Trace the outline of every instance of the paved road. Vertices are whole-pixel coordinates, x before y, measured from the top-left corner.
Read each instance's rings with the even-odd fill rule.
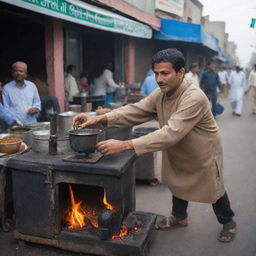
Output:
[[[256,139],[255,135],[256,129],[256,116],[251,115],[247,95],[244,111],[242,117],[232,117],[231,111],[227,102],[225,102],[225,111],[223,115],[218,117],[217,121],[220,127],[223,140],[225,168],[224,172],[226,185],[227,190],[231,201],[232,207],[236,214],[235,219],[237,221],[238,229],[236,240],[229,244],[223,244],[218,242],[216,238],[221,228],[217,221],[210,205],[197,203],[190,203],[188,211],[190,223],[188,227],[177,229],[170,231],[154,231],[154,239],[150,251],[149,256],[225,256],[256,256],[256,223],[255,219],[256,213],[256,180],[255,176],[256,168]],[[160,185],[153,187],[145,183],[139,183],[137,186],[137,210],[153,212],[159,214],[166,215],[170,214],[171,196],[169,191],[164,185]],[[72,253],[44,246],[29,244],[21,247],[12,237],[11,233],[6,233],[0,232],[0,256],[76,256],[81,254]]]

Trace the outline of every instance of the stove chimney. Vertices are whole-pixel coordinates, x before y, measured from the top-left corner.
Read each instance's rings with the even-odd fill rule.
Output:
[[[49,145],[49,149],[48,154],[52,155],[56,155],[57,153],[57,113],[55,112],[51,114],[50,115],[50,130]]]

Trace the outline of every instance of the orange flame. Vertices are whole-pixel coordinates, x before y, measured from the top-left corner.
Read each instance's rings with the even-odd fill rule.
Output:
[[[106,193],[105,188],[104,190],[104,195],[103,202],[106,208],[110,210],[113,210],[113,206],[107,202]]]
[[[67,214],[66,216],[66,220],[68,223],[67,228],[69,229],[73,229],[85,227],[89,222],[94,228],[98,228],[98,216],[99,212],[96,211],[98,210],[92,209],[87,209],[84,207],[80,206],[85,204],[81,201],[76,203],[74,196],[71,185],[69,183],[68,188],[69,186],[69,191],[71,203],[71,208]],[[105,208],[110,209],[108,210],[113,210],[114,208],[112,205],[107,202],[106,192],[104,189],[103,205],[104,203]]]
[[[112,240],[116,239],[117,238],[121,238],[128,235],[129,232],[127,227],[126,225],[122,225],[121,228],[120,233],[118,235],[114,235],[112,236]],[[141,230],[141,227],[139,226],[135,226],[131,231],[137,232]]]
[[[126,236],[128,234],[128,230],[126,225],[122,225],[121,228],[120,233],[118,235],[114,235],[112,236],[112,240],[117,239],[115,238],[120,238]]]
[[[69,184],[69,190],[71,201],[72,208],[70,214],[69,212],[68,221],[70,223],[69,228],[72,229],[73,229],[85,226],[85,223],[84,218],[86,214],[82,208],[81,205],[82,202],[81,201],[77,203],[75,201],[73,192],[71,187]]]

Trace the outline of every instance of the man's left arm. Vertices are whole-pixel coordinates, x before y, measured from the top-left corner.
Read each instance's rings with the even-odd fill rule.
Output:
[[[31,115],[36,114],[38,115],[41,110],[41,101],[39,96],[38,91],[35,85],[34,86],[34,93],[33,98],[32,107],[28,109],[27,113]]]

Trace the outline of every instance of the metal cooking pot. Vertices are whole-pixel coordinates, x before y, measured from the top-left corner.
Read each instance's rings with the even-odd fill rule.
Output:
[[[98,141],[98,135],[103,131],[99,129],[79,129],[77,130],[73,130],[69,131],[69,133],[70,145],[73,150],[80,153],[93,153],[95,150],[96,145]]]
[[[35,152],[44,153],[48,153],[49,149],[49,143],[50,131],[48,130],[34,130],[36,131],[32,131],[32,150]],[[57,152],[61,154],[62,153],[64,153],[72,151],[71,146],[70,148],[69,138],[67,137],[63,138],[57,138]]]
[[[69,111],[67,112],[65,112],[58,114],[57,123],[58,137],[64,137],[68,135],[68,132],[71,128],[72,130],[72,121],[74,117],[75,116],[80,113]]]
[[[31,146],[32,142],[32,140],[31,129],[27,127],[19,126],[15,126],[17,127],[13,127],[9,129],[9,132],[14,135],[14,136],[22,139],[27,146]]]
[[[26,125],[26,127],[27,127],[32,130],[50,130],[50,122],[37,122],[35,123]]]

